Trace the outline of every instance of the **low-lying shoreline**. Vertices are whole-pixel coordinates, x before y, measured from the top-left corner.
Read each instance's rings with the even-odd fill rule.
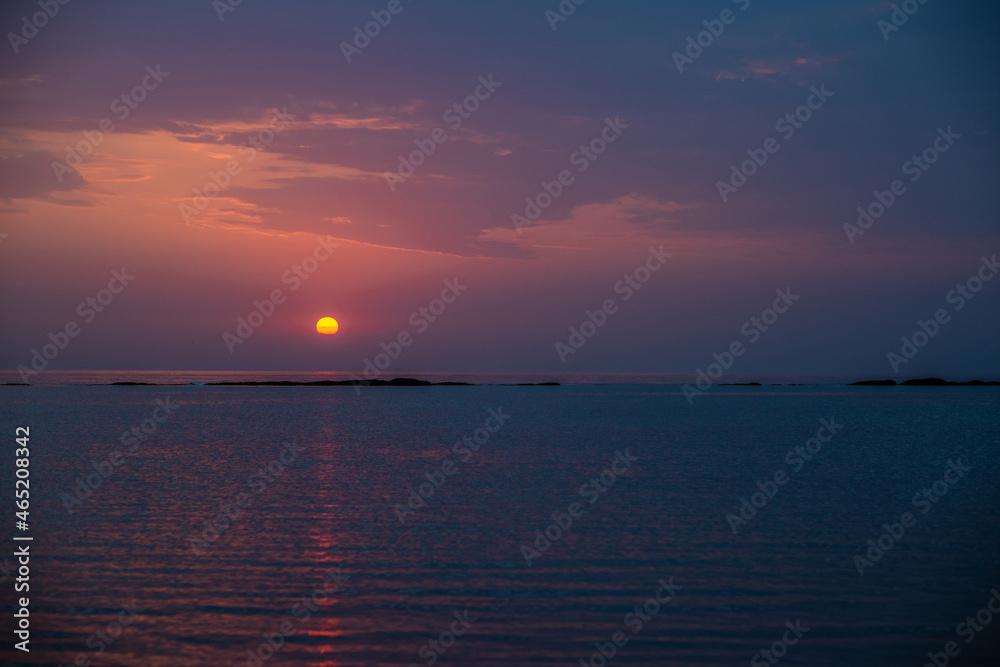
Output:
[[[440,386],[514,386],[531,387],[562,386],[560,382],[518,383],[475,383],[455,381],[434,382],[420,379],[400,377],[389,380],[370,379],[354,380],[333,380],[299,381],[280,380],[264,381],[230,381],[174,383],[157,383],[126,381],[85,385],[83,386],[210,386],[251,387],[413,387]],[[786,386],[790,387],[811,386],[870,386],[875,387],[898,386],[918,386],[922,387],[943,386],[963,386],[967,387],[1000,386],[1000,381],[973,380],[969,381],[950,381],[937,378],[920,378],[898,382],[892,379],[866,380],[852,382],[845,385],[811,385],[802,383],[764,384],[757,382],[723,383],[718,386],[737,387],[765,387]],[[34,386],[27,383],[6,383],[0,386]]]

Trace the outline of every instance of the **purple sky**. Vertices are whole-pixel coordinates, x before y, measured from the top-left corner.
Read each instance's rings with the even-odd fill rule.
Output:
[[[997,175],[997,8],[993,2],[926,2],[904,21],[890,3],[864,0],[816,3],[749,0],[677,3],[588,1],[557,21],[559,2],[245,2],[225,13],[209,0],[169,2],[69,2],[48,18],[34,1],[4,2],[0,21],[7,39],[0,65],[0,261],[3,368],[30,367],[34,349],[66,343],[45,365],[51,369],[357,370],[405,332],[412,338],[388,371],[695,372],[739,340],[747,349],[733,364],[738,373],[854,373],[868,376],[999,375],[1000,284],[988,260],[999,253]],[[889,358],[939,310],[937,329],[904,365]],[[752,323],[788,288],[798,298],[765,329]],[[313,326],[324,315],[341,322],[337,336],[319,336]],[[579,347],[570,329],[590,319],[602,322]],[[256,308],[269,315],[246,337],[236,329]],[[386,24],[348,49],[375,12]],[[857,230],[858,206],[885,213]],[[466,287],[435,303],[454,280]],[[64,340],[59,334],[72,321],[80,331]],[[112,283],[113,270],[136,278]]]

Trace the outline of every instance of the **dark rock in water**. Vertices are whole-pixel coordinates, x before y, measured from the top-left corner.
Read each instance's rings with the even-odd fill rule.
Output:
[[[228,381],[224,382],[204,383],[210,386],[265,386],[270,387],[275,386],[316,387],[339,386],[429,386],[448,385],[473,386],[468,383],[460,382],[449,382],[435,383],[424,380],[409,378],[395,378],[391,380],[368,379],[356,380],[324,380],[303,382],[293,381],[254,381],[238,382]]]
[[[409,378],[397,378],[390,380],[367,379],[357,380],[325,380],[301,382],[297,381],[256,381],[238,382],[228,381],[224,382],[206,383],[211,386],[285,386],[308,387],[343,386],[431,386],[431,382]]]
[[[477,386],[472,383],[455,381],[435,382],[411,378],[395,378],[391,380],[369,379],[347,380],[290,381],[286,380],[258,381],[191,382],[190,385],[207,386],[247,386],[270,387],[318,387],[347,386],[368,386],[372,387],[383,386],[411,387],[416,386]],[[111,385],[126,386],[156,386],[148,382],[120,382],[110,383]],[[558,382],[547,382],[545,383],[527,383],[517,386],[559,386]]]
[[[852,383],[848,386],[896,386],[897,383],[891,379],[884,380],[878,380],[860,381]]]
[[[32,386],[28,383],[5,383],[5,386]]]

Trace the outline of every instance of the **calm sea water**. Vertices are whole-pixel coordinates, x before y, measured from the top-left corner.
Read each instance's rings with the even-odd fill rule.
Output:
[[[601,665],[600,643],[614,665],[769,665],[761,650],[784,665],[921,665],[952,640],[962,651],[951,665],[1000,665],[1000,617],[970,636],[956,633],[957,624],[983,609],[1000,583],[1000,392],[995,388],[716,387],[689,406],[676,385],[626,384],[525,387],[325,388],[112,387],[70,386],[0,387],[0,415],[9,453],[1,467],[4,503],[13,496],[13,428],[31,428],[31,654],[12,651],[9,631],[13,575],[4,574],[3,654],[11,664],[96,665],[432,665]],[[860,576],[855,560],[907,511],[915,520]],[[822,419],[833,420],[835,433],[808,461],[794,451],[816,435]],[[743,523],[736,522],[742,499],[767,502]],[[219,517],[220,509],[243,499],[235,519]],[[410,513],[411,491],[432,490]],[[967,468],[939,485],[952,461]],[[5,512],[4,539],[16,533],[11,512]],[[467,437],[480,448],[452,447]],[[935,501],[913,499],[927,487]],[[616,632],[628,642],[612,649]],[[785,484],[769,486],[781,470]],[[554,511],[565,527],[552,529]],[[581,506],[566,526],[573,502]]]

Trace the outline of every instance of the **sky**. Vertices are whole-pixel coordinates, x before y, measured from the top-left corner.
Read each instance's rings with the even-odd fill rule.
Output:
[[[774,0],[653,1],[355,2],[216,0],[49,2],[9,0],[0,8],[0,52],[0,368],[86,369],[360,371],[381,352],[394,356],[385,372],[697,372],[741,343],[732,373],[845,373],[876,377],[999,376],[1000,284],[992,258],[1000,252],[997,150],[998,10],[993,2],[847,0],[815,3]],[[324,315],[340,321],[339,334],[321,337],[314,325]],[[879,214],[858,223],[859,206]]]

